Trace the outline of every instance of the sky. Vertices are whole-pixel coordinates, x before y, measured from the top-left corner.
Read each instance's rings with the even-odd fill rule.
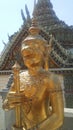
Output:
[[[33,6],[34,4],[34,0],[0,0],[0,53],[1,53],[4,47],[3,41],[4,42],[7,44],[8,42],[8,34],[9,36],[11,35],[15,32],[19,30],[19,29],[23,23],[23,21],[21,15],[21,10],[22,8],[26,17],[25,8],[25,4],[27,4],[29,11],[32,17]],[[63,21],[70,26],[71,25],[73,25],[73,0],[51,0],[52,4],[53,4],[53,8],[58,18]]]

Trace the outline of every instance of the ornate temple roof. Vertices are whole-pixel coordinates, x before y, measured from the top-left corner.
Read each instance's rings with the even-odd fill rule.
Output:
[[[69,51],[61,46],[59,42],[53,38],[51,38],[50,43],[52,47],[52,49],[50,55],[51,60],[58,66],[56,67],[63,68],[72,68],[73,66],[73,54]]]
[[[50,38],[50,34],[52,34],[55,38],[55,39],[51,41],[52,46],[52,50],[50,54],[50,58],[53,64],[57,67],[63,68],[61,67],[68,68],[73,67],[73,57],[72,55],[67,49],[73,48],[73,28],[68,26],[63,21],[59,20],[54,11],[53,12],[53,7],[50,1],[51,0],[38,0],[38,1],[35,5],[33,13],[33,16],[37,18],[37,21],[40,27],[41,27],[40,34],[40,35],[44,37],[48,42],[49,43]],[[19,63],[21,67],[22,65],[22,69],[25,68],[23,64],[23,61],[21,55],[21,45],[22,41],[28,34],[28,28],[30,27],[31,23],[30,13],[29,12],[27,6],[25,6],[27,17],[26,19],[23,12],[23,10],[21,10],[21,14],[23,19],[23,24],[18,32],[14,33],[9,39],[9,41],[6,45],[0,57],[0,70],[11,70],[11,69],[16,59]]]
[[[60,20],[59,19],[56,15],[56,14],[53,9],[53,6],[50,0],[38,0],[38,1],[35,6],[33,13],[33,14],[37,19],[39,26],[47,32],[47,33],[52,34],[53,34],[56,39],[62,43],[63,47],[68,48],[69,48],[73,47],[73,27],[71,26],[69,27],[64,21]]]
[[[51,2],[49,1],[51,0],[38,0],[38,1],[35,6],[34,9],[33,14],[35,18],[36,16],[39,26],[41,26],[41,28],[44,28],[48,33],[48,29],[49,30],[52,28],[56,28],[56,24],[57,26],[57,28],[64,27],[64,28],[68,26],[63,22],[59,20],[55,13],[53,9],[53,6]]]

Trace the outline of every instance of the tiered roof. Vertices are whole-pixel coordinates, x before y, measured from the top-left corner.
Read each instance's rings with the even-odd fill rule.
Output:
[[[73,28],[68,26],[64,22],[60,21],[53,10],[53,7],[50,1],[51,0],[38,0],[34,8],[33,15],[34,16],[37,18],[37,21],[40,27],[41,27],[40,33],[41,37],[42,35],[48,42],[49,45],[50,38],[50,34],[54,34],[52,35],[56,38],[52,40],[51,39],[52,49],[50,54],[50,58],[52,62],[54,65],[54,67],[58,67],[62,68],[62,67],[66,68],[70,67],[69,68],[73,67],[73,57],[68,50],[65,49],[69,48],[67,49],[73,48]],[[1,55],[0,62],[0,70],[11,70],[12,67],[16,59],[22,67],[22,69],[25,68],[23,64],[23,61],[21,55],[21,45],[22,41],[28,34],[28,30],[30,26],[31,22],[31,20],[29,12],[27,6],[26,7],[27,18],[25,18],[23,11],[23,9],[21,12],[24,24],[23,22],[23,24],[19,31],[13,34],[10,38],[8,43],[5,47]],[[57,39],[58,41],[54,40]]]
[[[59,19],[56,15],[53,9],[53,6],[51,2],[49,1],[51,0],[38,0],[38,2],[37,2],[33,12],[33,14],[37,19],[39,26],[47,32],[47,33],[52,34],[53,34],[56,39],[60,42],[61,42],[62,46],[68,49],[72,47],[73,47],[73,26],[71,26],[69,27],[64,21],[60,20]]]
[[[63,23],[63,26],[68,26],[66,24],[61,22],[56,15],[53,9],[53,6],[51,2],[49,1],[51,0],[38,0],[38,1],[34,9],[33,14],[35,18],[36,16],[39,26],[42,26],[40,27],[46,29],[44,30],[48,32],[48,30],[50,30],[51,26],[53,28],[57,28],[53,26],[57,25],[57,27],[60,26],[62,26]]]
[[[52,37],[50,44],[51,42],[52,49],[50,55],[51,58],[56,65],[61,68],[72,68],[73,66],[73,54],[71,54],[71,52],[61,46],[58,42],[58,41],[53,38]]]

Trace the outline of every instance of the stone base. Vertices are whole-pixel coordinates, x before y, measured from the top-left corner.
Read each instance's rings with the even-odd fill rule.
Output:
[[[21,128],[14,126],[16,125],[12,126],[12,130],[23,130],[23,127],[19,127]]]

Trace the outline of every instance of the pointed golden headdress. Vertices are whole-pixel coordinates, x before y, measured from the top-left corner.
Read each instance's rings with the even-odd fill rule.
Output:
[[[34,46],[36,44],[38,46],[38,48],[41,48],[40,51],[43,51],[45,55],[45,59],[46,61],[45,61],[45,65],[46,63],[48,64],[46,59],[46,53],[48,53],[48,52],[46,52],[47,49],[46,49],[48,44],[47,44],[47,41],[39,34],[41,29],[38,26],[35,18],[32,19],[32,24],[31,24],[31,27],[29,28],[29,35],[23,40],[23,42],[22,42],[22,48],[21,48],[21,51],[23,55],[23,52],[25,47],[25,44],[31,45]],[[45,51],[44,48],[45,48]],[[48,66],[48,65],[47,66]],[[48,68],[48,67],[47,67]]]

